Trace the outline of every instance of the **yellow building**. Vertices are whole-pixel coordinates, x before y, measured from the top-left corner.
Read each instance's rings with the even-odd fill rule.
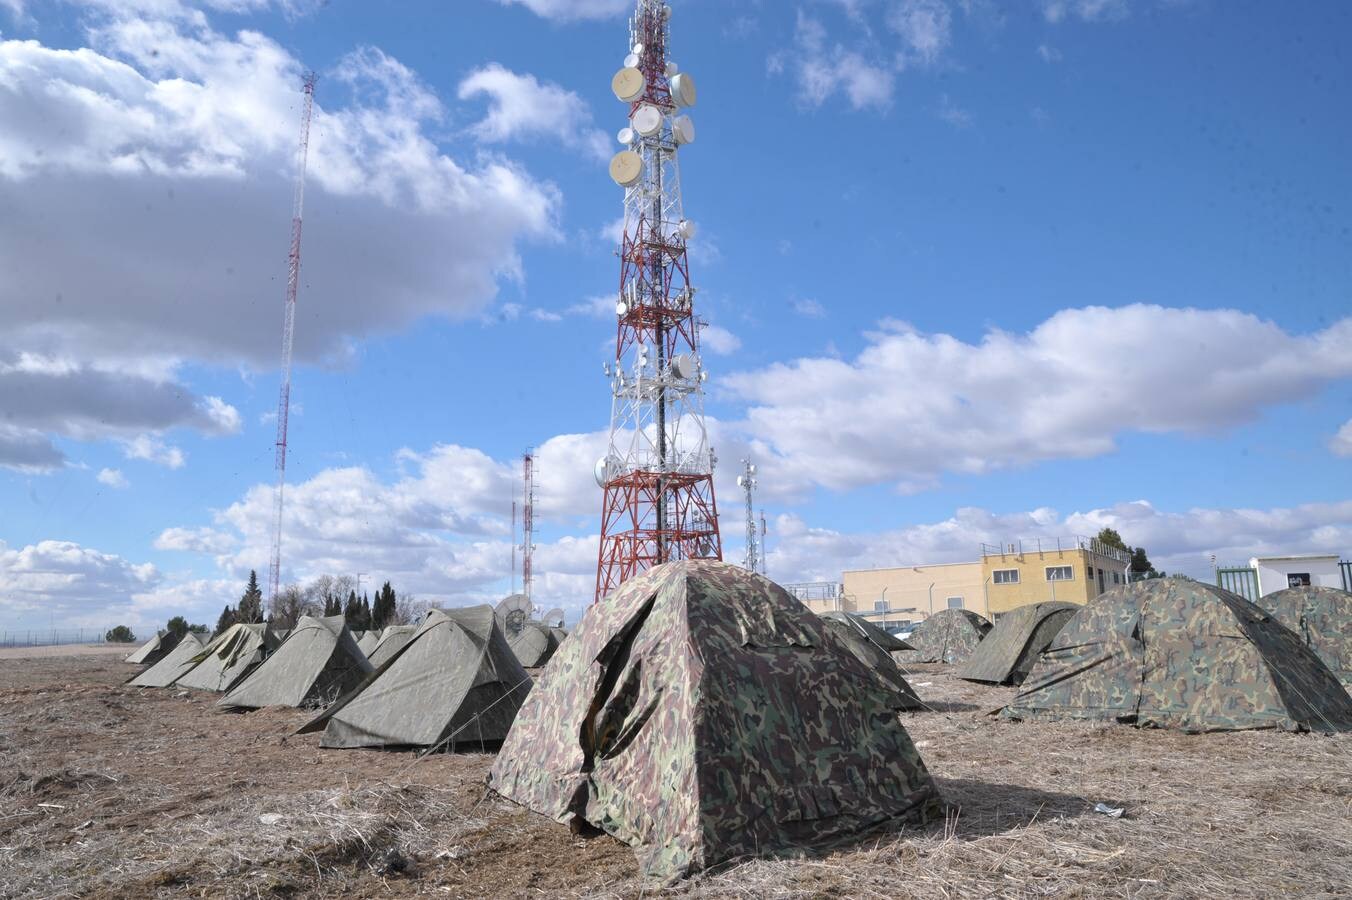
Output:
[[[815,612],[838,610],[856,613],[888,629],[910,627],[942,609],[965,608],[992,619],[1014,608],[1030,603],[1052,600],[1083,604],[1103,591],[1124,582],[1130,555],[1089,538],[1023,540],[999,546],[982,545],[978,561],[844,571],[841,583],[823,582],[785,586]]]

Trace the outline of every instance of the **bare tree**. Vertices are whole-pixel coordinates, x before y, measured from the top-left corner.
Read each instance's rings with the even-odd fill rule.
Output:
[[[350,575],[333,576],[328,573],[317,577],[306,586],[305,591],[306,600],[319,610],[324,610],[326,602],[336,598],[339,603],[346,601],[350,592],[354,591],[356,587],[356,580]]]
[[[416,599],[412,594],[408,594],[397,597],[394,616],[389,624],[407,625],[420,623],[428,611],[435,608],[435,604],[429,601],[423,601]]]
[[[271,625],[275,628],[289,630],[295,627],[300,617],[317,613],[321,609],[309,600],[309,593],[296,584],[292,584],[285,587],[279,594],[272,606],[271,615]]]

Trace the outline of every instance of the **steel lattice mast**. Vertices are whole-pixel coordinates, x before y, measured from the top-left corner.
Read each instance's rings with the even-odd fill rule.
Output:
[[[745,551],[743,567],[754,573],[760,572],[761,556],[761,549],[757,523],[753,506],[755,489],[758,485],[756,478],[756,467],[749,458],[742,460],[744,468],[743,474],[738,477],[737,484],[743,489],[745,501]]]
[[[522,548],[522,592],[527,599],[532,598],[533,576],[534,524],[534,509],[536,498],[535,486],[534,453],[533,449],[523,453],[523,512],[522,533],[523,537]]]
[[[275,454],[276,485],[275,490],[274,538],[269,577],[269,607],[274,607],[279,592],[284,493],[295,313],[299,280],[304,193],[310,128],[316,77],[312,71],[305,75],[303,83],[303,107],[298,155],[298,167],[294,191],[293,212],[284,315],[282,346],[282,379],[279,397]]]
[[[611,162],[611,177],[625,188],[624,233],[620,249],[621,267],[616,309],[618,321],[614,364],[605,366],[612,387],[612,411],[607,454],[597,465],[597,483],[604,489],[595,599],[600,600],[633,575],[666,561],[688,558],[723,558],[712,474],[714,461],[704,421],[702,384],[707,379],[698,350],[700,322],[695,318],[686,247],[694,228],[684,219],[677,158],[678,148],[694,140],[693,124],[678,111],[695,103],[694,82],[668,59],[670,9],[658,0],[640,0],[630,26],[631,52],[611,85],[617,96],[628,104],[630,125],[619,136],[625,147]]]

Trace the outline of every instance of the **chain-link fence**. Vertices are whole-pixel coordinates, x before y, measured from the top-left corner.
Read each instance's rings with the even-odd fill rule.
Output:
[[[105,636],[112,626],[100,628],[64,628],[0,630],[0,647],[49,646],[71,644],[98,644],[105,643]]]

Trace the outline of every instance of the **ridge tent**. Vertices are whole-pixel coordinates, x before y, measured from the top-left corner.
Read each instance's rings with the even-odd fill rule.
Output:
[[[1352,593],[1325,586],[1301,586],[1278,591],[1260,598],[1257,604],[1298,636],[1326,665],[1348,690],[1352,692]]]
[[[899,663],[942,662],[952,664],[961,663],[968,658],[992,627],[988,620],[975,612],[963,609],[945,609],[931,615],[918,625],[905,640],[915,649],[897,651],[893,657]]]
[[[508,644],[522,666],[526,668],[537,668],[546,665],[561,643],[554,630],[536,621],[527,621],[517,633],[508,637]]]
[[[1161,578],[1114,588],[1086,605],[1061,629],[1025,681],[1021,691],[1000,714],[1009,718],[1058,718],[1108,720],[1196,732],[1267,728],[1334,732],[1352,730],[1352,697],[1301,639],[1248,600],[1214,586],[1181,578]]]
[[[591,606],[541,675],[494,763],[488,785],[501,795],[560,822],[588,823],[633,846],[645,875],[674,879],[735,858],[791,855],[822,850],[879,827],[926,820],[939,812],[938,791],[894,710],[895,694],[884,689],[840,642],[827,637],[823,622],[780,586],[755,573],[715,560],[685,560],[654,566]]]
[[[1040,602],[1019,607],[1003,615],[976,647],[956,674],[966,680],[1002,684],[1021,684],[1041,654],[1064,625],[1081,607],[1075,604],[1060,602]]]
[[[278,648],[217,703],[224,708],[253,709],[269,706],[318,707],[327,706],[357,686],[372,671],[372,667],[346,627],[344,616],[338,615],[329,617],[302,616]]]
[[[419,629],[420,625],[397,625],[386,627],[381,633],[379,641],[368,654],[368,658],[373,668],[377,668],[404,645]]]
[[[823,614],[821,618],[827,627],[826,631],[845,644],[848,650],[888,689],[896,692],[899,696],[897,709],[916,710],[925,707],[907,681],[890,654],[869,639],[868,633],[850,620],[849,614],[837,614]]]
[[[169,654],[179,642],[179,637],[172,632],[166,632],[155,636],[125,658],[125,662],[134,664],[147,665],[152,665],[159,661]]]
[[[279,645],[276,636],[265,623],[233,625],[215,638],[193,658],[199,663],[177,679],[175,685],[217,692],[228,691],[245,677]]]
[[[819,614],[824,618],[836,620],[844,623],[882,650],[889,653],[896,651],[914,649],[907,641],[888,632],[863,616],[843,611],[830,611]]]
[[[434,746],[448,740],[469,748],[503,740],[530,689],[531,680],[509,649],[490,605],[462,609],[430,611],[419,629],[376,670],[328,710],[301,728],[298,734],[324,729],[320,747],[340,748],[410,746]]]
[[[379,643],[381,637],[380,633],[374,630],[369,630],[361,634],[361,638],[354,637],[358,646],[364,655],[369,655]]]
[[[167,687],[197,664],[195,657],[203,650],[207,636],[194,632],[188,632],[170,652],[160,660],[129,680],[127,684],[140,687]]]

